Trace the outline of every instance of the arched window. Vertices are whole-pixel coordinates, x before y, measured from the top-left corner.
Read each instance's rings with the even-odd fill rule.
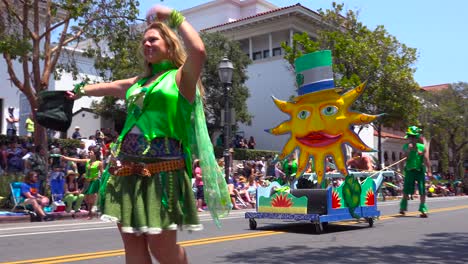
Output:
[[[392,161],[395,162],[396,161],[396,157],[395,152],[392,152]]]

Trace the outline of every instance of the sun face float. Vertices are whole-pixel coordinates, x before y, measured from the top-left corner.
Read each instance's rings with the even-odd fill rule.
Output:
[[[344,176],[348,176],[346,165],[345,144],[361,151],[373,151],[371,147],[366,146],[353,129],[352,125],[361,125],[368,124],[379,116],[365,114],[350,110],[351,106],[364,91],[366,83],[361,84],[355,88],[343,94],[338,93],[338,89],[334,88],[331,51],[325,50],[304,55],[295,60],[296,78],[299,96],[288,102],[273,98],[276,105],[281,111],[289,115],[290,119],[273,128],[266,131],[275,135],[285,134],[289,133],[291,136],[283,148],[279,159],[283,159],[299,148],[298,167],[296,177],[300,177],[307,167],[312,157],[318,183],[322,185],[325,172],[325,159],[331,155],[337,168]],[[351,176],[346,178],[343,187],[343,196],[345,204],[350,208],[350,212],[354,217],[354,210],[360,203],[361,186],[355,178]]]
[[[280,100],[273,97],[274,102],[281,111],[289,115],[290,119],[267,131],[275,135],[291,133],[291,135],[280,155],[281,160],[298,148],[300,153],[298,163],[298,177],[305,170],[311,157],[313,158],[318,182],[322,182],[325,169],[325,158],[331,156],[340,172],[344,175],[348,175],[345,163],[344,143],[362,151],[373,151],[370,147],[366,146],[356,133],[352,130],[352,125],[359,125],[368,124],[379,116],[360,113],[351,110],[351,106],[364,90],[365,83],[341,95],[337,91],[333,83],[331,65],[331,53],[329,49],[304,55],[296,60],[295,64],[297,73],[296,80],[299,87],[299,95],[289,102]]]
[[[380,171],[375,181],[370,174],[359,172],[348,172],[346,165],[346,145],[364,152],[373,150],[365,144],[354,131],[353,126],[368,124],[379,116],[364,114],[351,110],[352,105],[363,92],[365,87],[365,82],[344,93],[334,87],[332,67],[331,51],[321,51],[303,55],[295,61],[296,79],[298,86],[298,96],[289,101],[284,101],[273,98],[275,104],[283,112],[291,117],[277,126],[266,131],[275,135],[290,134],[289,138],[282,150],[279,159],[284,159],[299,150],[296,177],[300,177],[309,164],[313,165],[318,183],[322,185],[321,189],[302,184],[284,184],[274,180],[267,186],[257,188],[257,203],[256,212],[247,212],[244,217],[249,218],[249,225],[251,229],[256,229],[256,218],[272,219],[305,220],[314,223],[316,233],[322,232],[324,223],[363,218],[372,226],[375,218],[381,214],[377,209],[377,202],[376,191],[384,174]],[[333,172],[325,176],[332,178],[345,177],[342,183],[335,185],[327,185],[324,179],[327,161],[327,157],[332,157],[340,173]],[[366,177],[361,183],[356,179],[359,177]]]
[[[290,154],[298,147],[300,152],[298,163],[298,175],[305,170],[310,158],[313,157],[319,184],[322,180],[324,174],[325,158],[331,155],[336,163],[338,169],[342,174],[347,175],[347,171],[345,165],[345,156],[343,152],[343,145],[348,144],[357,149],[364,151],[372,151],[372,149],[364,144],[360,138],[355,134],[351,127],[353,125],[359,125],[366,124],[377,118],[377,116],[370,115],[354,112],[349,110],[351,105],[363,91],[365,84],[364,83],[341,96],[333,90],[325,90],[296,97],[291,103],[274,98],[275,103],[281,111],[291,116],[291,119],[284,122],[272,129],[267,131],[276,135],[290,133],[291,136],[280,154],[280,158],[283,159]]]

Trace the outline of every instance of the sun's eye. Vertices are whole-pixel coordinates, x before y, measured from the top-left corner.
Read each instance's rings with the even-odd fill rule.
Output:
[[[310,112],[306,110],[303,110],[298,113],[298,117],[299,119],[303,119],[303,120],[309,117],[310,116]]]
[[[330,105],[328,106],[327,106],[322,109],[322,113],[327,116],[331,116],[336,114],[338,112],[338,108],[336,106]]]

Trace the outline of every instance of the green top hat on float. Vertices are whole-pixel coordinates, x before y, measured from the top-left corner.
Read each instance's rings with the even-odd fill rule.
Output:
[[[334,85],[332,65],[332,56],[330,50],[324,50],[306,54],[296,59],[294,63],[296,72],[296,81],[298,88],[298,94],[299,96],[324,90],[335,89]]]

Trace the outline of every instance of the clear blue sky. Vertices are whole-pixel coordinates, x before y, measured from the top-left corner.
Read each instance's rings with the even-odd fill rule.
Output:
[[[421,86],[425,86],[462,81],[468,82],[468,33],[468,18],[467,14],[468,6],[468,0],[450,0],[446,1],[430,0],[346,0],[337,2],[344,2],[346,9],[359,10],[359,20],[372,29],[379,25],[384,25],[388,32],[396,37],[400,42],[418,50],[418,60],[415,65],[416,69],[415,79]],[[181,10],[209,2],[208,0],[166,0],[162,2],[156,1],[141,0],[141,17],[144,17],[147,10],[152,4],[160,3],[169,7]],[[266,0],[269,2],[280,7],[290,6],[299,3],[313,10],[331,8],[332,0],[309,0],[305,1],[293,0]]]

